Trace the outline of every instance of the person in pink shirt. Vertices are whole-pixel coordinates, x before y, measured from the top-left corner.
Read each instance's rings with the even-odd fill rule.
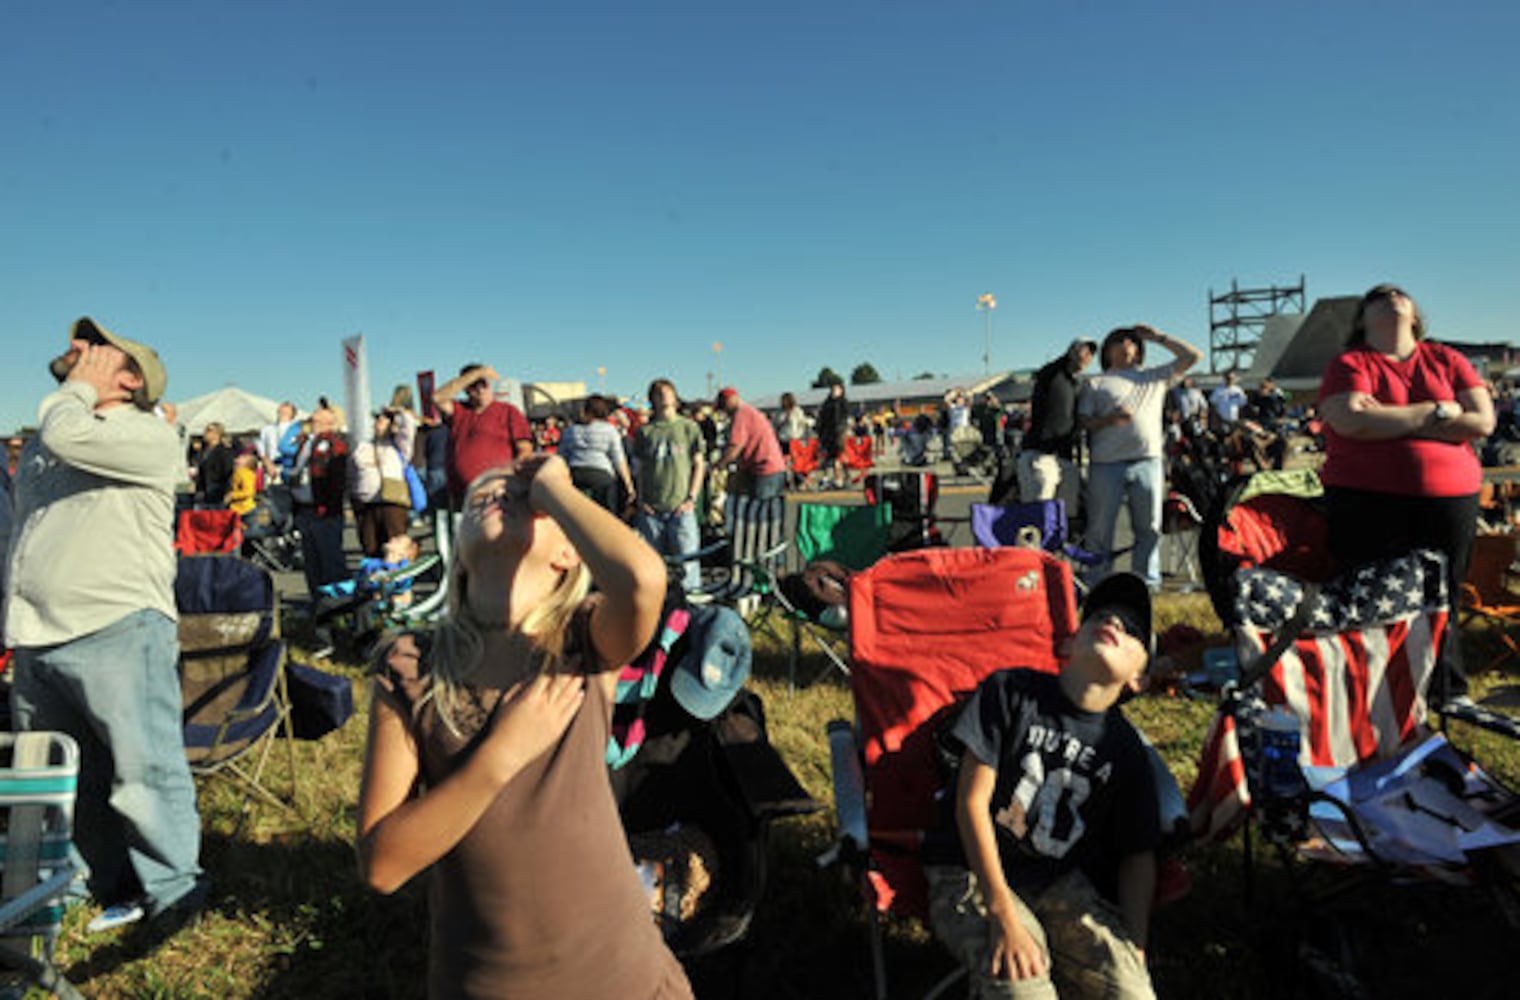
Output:
[[[729,493],[733,495],[746,495],[760,500],[782,496],[785,484],[786,463],[772,424],[754,407],[742,401],[736,389],[728,387],[721,390],[718,396],[718,405],[729,417],[728,443],[719,462],[720,467],[736,467],[736,475],[730,480]]]

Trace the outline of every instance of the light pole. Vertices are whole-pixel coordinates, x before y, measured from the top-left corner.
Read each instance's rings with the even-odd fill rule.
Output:
[[[976,308],[984,314],[984,352],[983,356],[984,368],[984,375],[990,374],[990,349],[992,326],[992,315],[996,307],[996,299],[990,292],[976,298]]]
[[[721,354],[723,347],[721,342],[716,341],[711,345],[715,356],[715,361],[714,365],[716,374],[716,380],[719,388],[721,389],[723,381],[721,363]]]
[[[599,381],[598,390],[600,394],[605,394],[605,377],[607,370],[605,366],[599,366],[597,369],[597,373]]]

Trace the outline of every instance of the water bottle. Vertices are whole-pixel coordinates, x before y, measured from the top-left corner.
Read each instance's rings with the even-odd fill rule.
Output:
[[[1257,745],[1258,789],[1265,798],[1293,799],[1304,791],[1305,785],[1299,762],[1301,735],[1299,718],[1285,707],[1277,706],[1265,713],[1257,724]]]

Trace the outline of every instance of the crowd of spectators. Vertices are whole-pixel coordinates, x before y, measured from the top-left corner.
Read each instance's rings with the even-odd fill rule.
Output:
[[[792,489],[845,485],[851,448],[915,465],[973,444],[987,449],[1013,474],[1022,501],[1063,500],[1097,559],[1087,581],[1094,586],[1114,571],[1115,524],[1125,507],[1134,537],[1129,566],[1146,589],[1160,588],[1159,542],[1164,497],[1177,489],[1205,508],[1226,476],[1249,469],[1282,468],[1291,442],[1328,452],[1325,474],[1338,557],[1353,562],[1419,543],[1446,550],[1455,585],[1470,553],[1479,473],[1472,442],[1520,441],[1519,401],[1510,385],[1488,386],[1456,351],[1425,342],[1422,316],[1402,290],[1380,285],[1363,298],[1351,347],[1331,364],[1315,404],[1295,404],[1270,377],[1248,387],[1231,371],[1206,395],[1189,372],[1202,358],[1197,347],[1143,324],[1112,329],[1101,342],[1081,337],[1036,372],[1027,408],[955,389],[938,406],[908,415],[854,405],[838,382],[811,415],[789,392],[769,417],[728,386],[710,401],[685,399],[669,378],[650,383],[643,408],[598,393],[578,401],[572,420],[554,414],[535,420],[497,393],[501,378],[490,364],[468,363],[419,405],[405,385],[374,413],[346,415],[323,396],[305,413],[292,401],[281,402],[272,422],[239,438],[214,421],[185,443],[162,400],[168,374],[153,349],[80,319],[51,369],[60,384],[42,400],[35,434],[9,439],[0,479],[0,577],[6,596],[4,641],[15,653],[14,720],[23,728],[55,728],[74,734],[83,748],[77,846],[90,867],[89,892],[104,908],[96,929],[194,911],[205,899],[194,791],[180,751],[173,598],[175,507],[225,508],[247,517],[272,490],[288,494],[312,598],[347,596],[379,574],[417,557],[418,481],[434,516],[452,526],[484,472],[557,452],[568,483],[672,561],[695,554],[720,495],[770,499]],[[546,487],[561,521],[609,532],[607,516],[561,498],[556,461]],[[793,446],[817,439],[818,473],[797,470]],[[686,558],[675,576],[688,591],[700,585],[698,561]],[[343,539],[351,516],[362,560],[351,570]],[[1461,670],[1446,653],[1449,691],[1461,693]],[[1168,355],[1146,363],[1150,346]]]

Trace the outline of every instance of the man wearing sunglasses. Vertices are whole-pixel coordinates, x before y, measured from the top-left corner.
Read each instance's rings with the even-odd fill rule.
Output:
[[[1069,661],[1058,675],[1013,668],[990,675],[971,697],[951,731],[963,750],[956,796],[956,821],[965,864],[930,867],[931,920],[936,932],[971,969],[972,996],[1153,998],[1144,952],[1160,834],[1157,792],[1144,743],[1116,706],[1123,696],[1139,690],[1151,654],[1151,606],[1146,582],[1131,573],[1117,573],[1095,586],[1084,606],[1082,626],[1069,642]]]

